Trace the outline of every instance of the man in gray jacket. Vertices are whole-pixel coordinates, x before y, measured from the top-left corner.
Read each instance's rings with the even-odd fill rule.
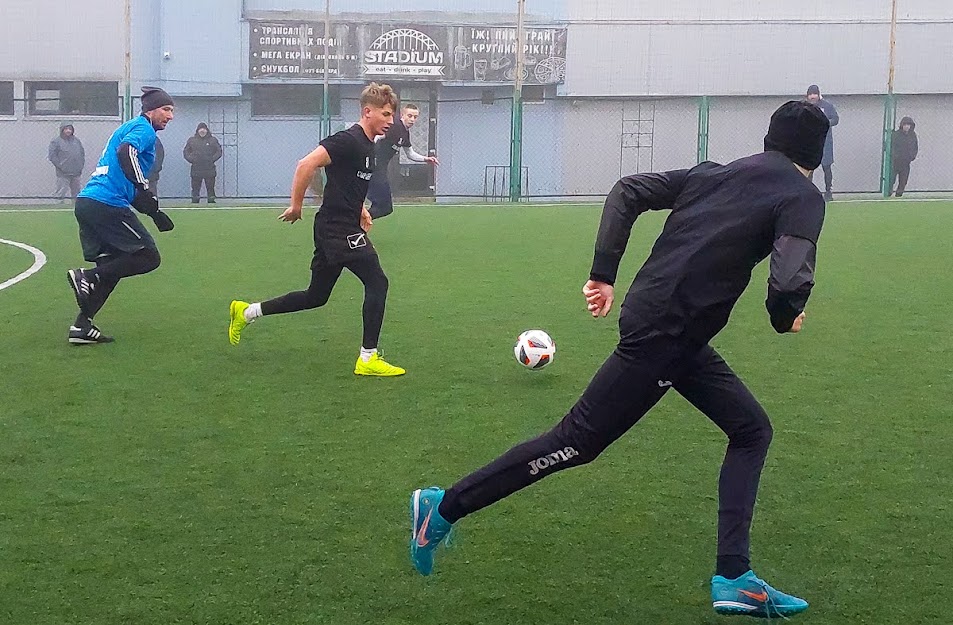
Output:
[[[48,151],[48,158],[55,168],[57,184],[55,198],[64,202],[68,197],[74,201],[81,188],[81,178],[85,164],[85,152],[81,141],[75,136],[73,124],[63,123],[60,127],[60,135],[51,141]]]

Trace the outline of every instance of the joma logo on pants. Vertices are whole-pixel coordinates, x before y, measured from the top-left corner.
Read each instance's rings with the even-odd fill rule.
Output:
[[[530,470],[530,475],[536,475],[542,471],[579,455],[579,453],[573,447],[567,447],[563,449],[552,453],[545,456],[529,462]]]

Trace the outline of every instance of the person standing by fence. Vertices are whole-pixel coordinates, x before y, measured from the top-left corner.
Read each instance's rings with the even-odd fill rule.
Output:
[[[183,151],[184,157],[191,165],[191,203],[198,203],[200,199],[202,184],[205,184],[208,203],[216,203],[215,183],[217,172],[215,163],[223,156],[222,148],[218,139],[211,134],[206,123],[202,122],[197,125],[195,134],[188,139]]]

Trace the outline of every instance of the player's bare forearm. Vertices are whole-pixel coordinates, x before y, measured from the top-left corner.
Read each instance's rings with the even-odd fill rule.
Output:
[[[302,207],[307,190],[314,178],[317,168],[312,170],[308,167],[304,166],[300,162],[294,174],[291,195],[291,207],[300,211]]]
[[[304,201],[305,195],[318,170],[331,164],[331,160],[327,150],[322,146],[320,146],[299,161],[293,179],[291,197],[291,207],[296,210],[300,211]]]

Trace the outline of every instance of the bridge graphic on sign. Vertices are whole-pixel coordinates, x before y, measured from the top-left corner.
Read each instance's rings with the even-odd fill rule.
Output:
[[[445,58],[444,53],[431,37],[417,30],[408,28],[399,28],[388,31],[376,39],[365,53],[363,71],[364,75],[382,75],[412,77],[444,76]]]

